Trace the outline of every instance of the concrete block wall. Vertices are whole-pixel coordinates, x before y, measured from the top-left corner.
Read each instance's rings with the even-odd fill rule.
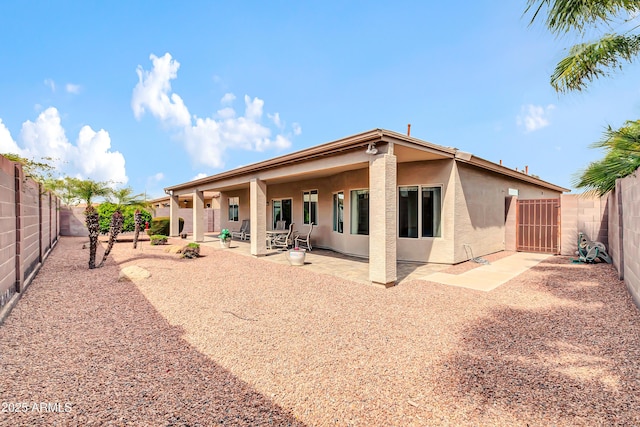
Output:
[[[640,257],[638,257],[638,249],[640,246],[640,177],[632,175],[619,180],[620,197],[622,209],[622,238],[623,278],[636,304],[640,307]]]
[[[0,155],[0,308],[6,304],[16,292],[16,223],[15,182],[15,164]]]
[[[20,249],[21,263],[24,267],[21,272],[23,281],[33,272],[41,260],[40,243],[40,208],[39,203],[40,199],[39,190],[39,185],[33,181],[24,178],[24,174],[21,174],[20,207],[21,236],[20,245]]]
[[[589,196],[582,194],[562,194],[561,199],[561,255],[576,256],[578,234],[581,232],[585,233],[590,240],[601,242],[608,246],[608,197],[601,197]]]
[[[33,276],[57,239],[59,227],[57,209],[59,201],[55,196],[47,192],[42,193],[40,185],[25,175],[20,165],[0,156],[0,323],[13,303],[28,286]]]
[[[75,207],[64,206],[59,209],[59,217],[60,235],[65,236],[84,237],[88,237],[88,231],[86,227],[84,213],[85,207],[81,207],[73,206]]]

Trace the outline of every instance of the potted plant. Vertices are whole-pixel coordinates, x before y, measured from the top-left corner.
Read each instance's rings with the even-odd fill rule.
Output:
[[[219,235],[220,243],[221,247],[225,248],[229,248],[231,243],[231,232],[227,229],[222,229]]]
[[[306,250],[298,247],[293,247],[289,252],[289,261],[292,266],[303,266],[305,261]]]

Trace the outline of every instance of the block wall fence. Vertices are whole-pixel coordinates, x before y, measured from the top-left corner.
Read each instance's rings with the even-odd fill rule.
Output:
[[[640,307],[640,190],[640,179],[637,175],[638,171],[634,174],[617,180],[615,190],[610,193],[608,198],[609,232],[609,252],[618,271],[620,279],[624,280],[637,306]]]
[[[4,320],[5,316],[26,289],[56,242],[60,233],[59,199],[50,192],[43,190],[41,185],[25,175],[21,165],[0,156],[0,323]]]

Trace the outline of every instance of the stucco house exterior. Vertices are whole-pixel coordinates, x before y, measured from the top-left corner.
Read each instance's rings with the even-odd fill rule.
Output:
[[[455,148],[440,146],[392,131],[377,129],[189,182],[165,188],[169,197],[172,235],[177,235],[179,201],[189,196],[193,199],[193,241],[202,241],[204,236],[203,214],[205,192],[220,192],[221,228],[237,229],[242,219],[249,219],[251,230],[251,252],[255,257],[267,254],[266,230],[274,228],[275,221],[280,219],[295,223],[295,228],[303,234],[311,221],[316,225],[312,237],[314,246],[369,259],[370,281],[387,286],[396,282],[396,261],[428,262],[454,264],[470,259],[464,245],[470,245],[476,257],[505,249],[505,202],[511,196],[528,199],[558,199],[566,189],[522,172],[499,165]]]

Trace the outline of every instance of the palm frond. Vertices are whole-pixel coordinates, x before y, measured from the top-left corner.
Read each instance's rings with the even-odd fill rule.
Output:
[[[552,33],[559,34],[567,32],[571,30],[584,31],[585,27],[599,24],[609,22],[624,12],[634,14],[640,10],[640,3],[636,0],[529,0],[524,14],[532,13],[532,17],[530,21],[530,26],[537,19],[543,9],[547,9],[547,16],[545,24]]]
[[[610,150],[608,154],[602,159],[598,161],[592,162],[589,166],[574,177],[573,184],[577,188],[581,188],[592,191],[601,196],[614,189],[616,180],[634,173],[640,166],[640,155],[631,155],[614,150]]]
[[[570,49],[568,56],[559,62],[551,78],[551,85],[559,92],[566,92],[572,90],[581,90],[587,87],[587,83],[597,78],[610,75],[610,69],[621,68],[623,63],[629,62],[640,53],[640,35],[624,35],[608,34],[596,42],[577,44]]]

